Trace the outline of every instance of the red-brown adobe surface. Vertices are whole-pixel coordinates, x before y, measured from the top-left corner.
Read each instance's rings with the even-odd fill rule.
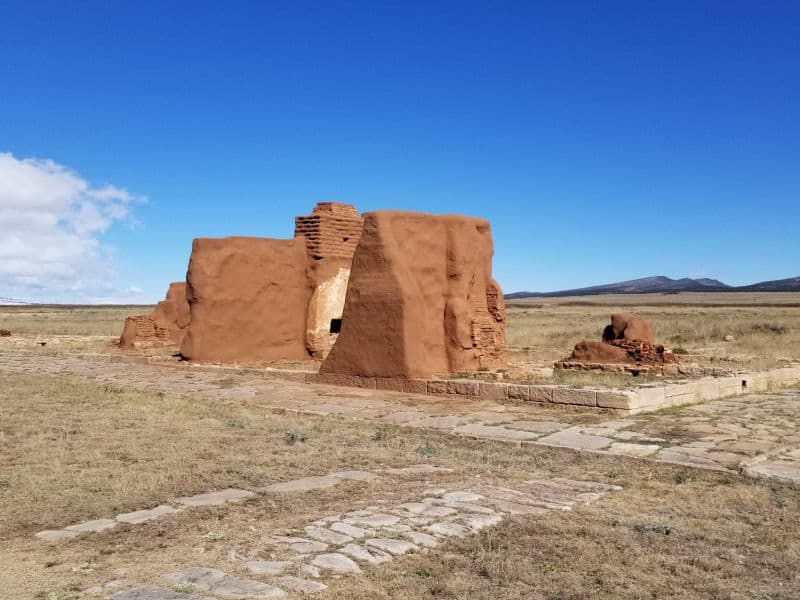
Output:
[[[562,362],[597,363],[603,364],[624,363],[633,363],[643,365],[659,365],[678,362],[674,354],[666,350],[664,346],[655,344],[655,337],[651,325],[645,320],[620,313],[611,316],[611,324],[606,327],[602,334],[602,342],[592,341],[582,341],[576,345],[570,357]]]
[[[159,302],[150,315],[133,316],[126,319],[122,334],[119,341],[119,347],[125,349],[170,345],[180,345],[189,325],[189,307],[186,297],[186,282],[174,282],[169,285],[165,300]]]
[[[200,238],[194,240],[187,275],[187,298],[189,303],[191,324],[181,346],[181,354],[187,359],[205,362],[248,362],[259,363],[282,360],[303,360],[309,358],[305,342],[307,313],[312,287],[307,272],[308,258],[305,238],[301,236],[286,240],[248,237]]]
[[[490,224],[486,220],[456,215],[440,215],[395,211],[378,211],[364,214],[363,234],[354,255],[343,315],[342,330],[335,345],[321,366],[321,372],[347,375],[414,378],[453,373],[499,364],[505,359],[505,309],[500,287],[492,277],[493,245]]]

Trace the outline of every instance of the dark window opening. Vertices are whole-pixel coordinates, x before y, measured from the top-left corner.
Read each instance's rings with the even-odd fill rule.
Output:
[[[341,330],[342,322],[342,318],[335,318],[331,320],[330,327],[330,334],[338,334]]]
[[[348,237],[343,237],[343,241],[346,242],[351,238]]]

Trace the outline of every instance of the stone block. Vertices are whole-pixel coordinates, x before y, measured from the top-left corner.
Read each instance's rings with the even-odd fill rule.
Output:
[[[398,378],[376,378],[376,385],[377,389],[381,389],[400,392],[426,395],[427,391],[427,384],[426,380]]]
[[[427,380],[427,394],[434,395],[441,395],[447,393],[447,382],[443,380]]]
[[[601,390],[597,392],[597,406],[603,408],[607,408],[629,410],[637,406],[638,396],[635,392],[620,390]]]
[[[529,388],[529,401],[533,402],[548,403],[554,403],[554,390],[560,389],[554,386],[538,386],[530,385]]]
[[[518,385],[512,384],[508,386],[508,399],[516,401],[521,401],[525,402],[530,400],[530,386],[524,385]]]
[[[578,388],[556,387],[553,391],[553,402],[560,404],[580,405],[585,406],[597,406],[597,390]]]
[[[750,373],[741,376],[741,380],[746,384],[742,387],[749,392],[763,392],[768,390],[768,382],[766,376],[761,373]]]
[[[667,404],[670,406],[680,406],[689,404],[693,404],[698,402],[698,396],[696,392],[693,391],[685,394],[673,395],[667,398]]]
[[[509,385],[501,383],[479,383],[479,395],[482,399],[497,402],[506,402],[509,397]]]
[[[699,386],[700,398],[702,401],[713,400],[720,397],[720,389],[719,380],[710,378],[705,378],[697,382]]]
[[[334,385],[345,387],[361,388],[368,389],[376,389],[377,385],[376,378],[361,377],[348,375],[344,375],[333,373],[320,373],[318,382],[323,384]]]
[[[447,394],[453,394],[457,395],[475,397],[479,396],[480,390],[480,382],[464,380],[453,380],[447,381],[446,390]]]
[[[662,386],[655,386],[651,387],[639,387],[635,390],[639,398],[637,405],[639,407],[645,407],[652,408],[666,405],[666,401],[665,388]]]

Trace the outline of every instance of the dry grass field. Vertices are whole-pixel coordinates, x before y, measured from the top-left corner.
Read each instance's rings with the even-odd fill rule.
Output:
[[[275,413],[251,404],[218,402],[207,398],[131,391],[64,376],[4,375],[0,389],[0,589],[3,600],[78,600],[87,587],[111,579],[123,568],[129,581],[158,583],[161,573],[194,564],[230,569],[229,550],[250,545],[267,534],[292,530],[320,516],[371,504],[407,501],[429,487],[476,480],[509,484],[533,477],[569,477],[619,483],[625,490],[577,511],[516,518],[481,534],[371,568],[361,577],[334,580],[321,598],[422,600],[432,598],[579,600],[587,598],[661,598],[751,600],[788,600],[800,597],[800,496],[796,488],[729,475],[628,459],[457,438],[433,431],[411,430],[338,419]],[[31,537],[38,530],[170,502],[177,496],[233,486],[254,490],[287,478],[347,469],[374,469],[427,462],[454,469],[450,474],[392,477],[281,497],[267,494],[240,506],[194,509],[142,526],[127,525],[51,547]],[[669,534],[636,531],[640,524],[661,524],[672,528]]]
[[[7,329],[18,335],[28,336],[51,335],[82,336],[120,336],[125,317],[152,312],[153,306],[125,306],[121,305],[107,306],[31,305],[29,306],[0,306],[0,329]]]
[[[718,293],[710,294],[686,293],[673,295],[650,294],[632,295],[610,295],[568,298],[537,298],[509,301],[507,338],[512,361],[528,360],[546,362],[566,357],[578,341],[585,339],[599,340],[612,312],[624,312],[648,320],[654,327],[658,341],[698,363],[761,368],[773,366],[784,360],[800,360],[800,293]],[[733,336],[733,341],[725,341],[725,336]]]

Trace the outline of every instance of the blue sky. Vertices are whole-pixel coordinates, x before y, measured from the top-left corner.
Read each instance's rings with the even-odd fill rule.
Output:
[[[152,301],[163,295],[169,281],[183,279],[193,237],[236,235],[291,237],[294,215],[308,213],[316,201],[337,200],[355,204],[363,211],[387,208],[480,215],[492,221],[495,243],[495,274],[505,291],[562,289],[650,275],[711,276],[735,284],[800,275],[800,4],[793,2],[410,2],[0,2],[0,153],[5,153],[5,185],[0,180],[0,228],[12,233],[0,271],[0,296],[50,300]],[[72,175],[75,191],[48,205],[47,219],[31,198],[53,192],[52,177]],[[62,233],[72,258],[57,260]],[[42,178],[27,196],[18,188],[41,174]],[[101,216],[82,227],[83,213]]]

